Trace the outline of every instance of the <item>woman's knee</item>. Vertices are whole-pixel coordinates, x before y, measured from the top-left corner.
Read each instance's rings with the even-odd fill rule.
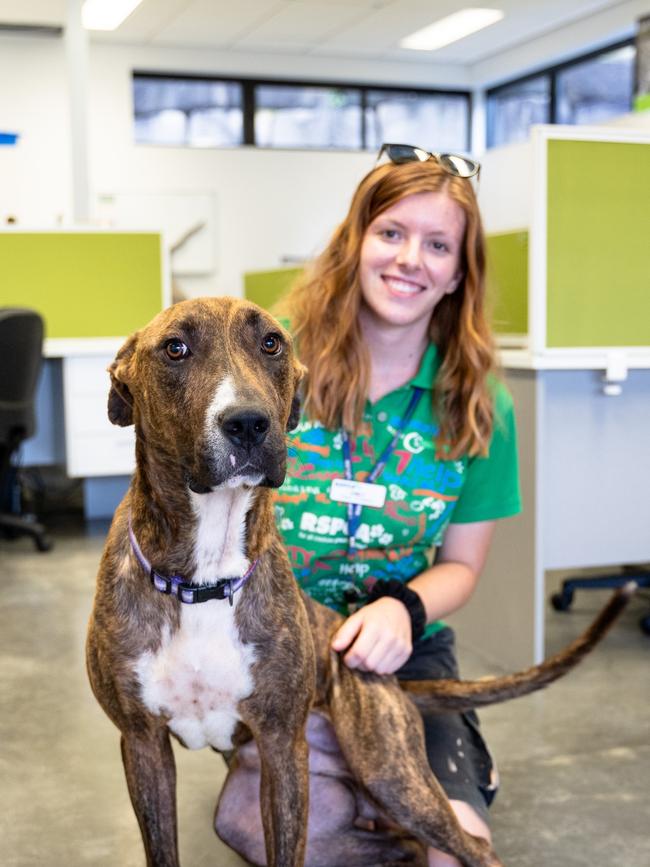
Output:
[[[459,800],[451,799],[450,804],[462,828],[466,831],[475,836],[484,838],[491,843],[491,832],[487,823],[469,803]]]
[[[265,847],[258,793],[259,789],[259,776],[248,773],[239,768],[227,776],[215,813],[214,828],[219,838],[227,845],[252,863],[256,864],[265,863]]]
[[[488,825],[472,806],[466,802],[457,800],[450,800],[450,804],[462,828],[474,836],[481,837],[491,844],[491,833]],[[454,857],[434,848],[427,849],[428,867],[461,867],[461,863]]]

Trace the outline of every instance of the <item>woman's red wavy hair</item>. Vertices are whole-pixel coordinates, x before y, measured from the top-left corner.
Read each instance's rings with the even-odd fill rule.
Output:
[[[430,324],[430,336],[442,358],[434,389],[434,409],[439,420],[438,453],[448,459],[487,453],[493,422],[493,404],[487,377],[494,368],[494,344],[485,309],[485,240],[472,182],[448,174],[433,160],[396,165],[386,164],[373,169],[360,183],[354,195],[347,216],[334,233],[327,247],[291,290],[278,311],[290,318],[300,358],[308,369],[304,394],[305,412],[331,430],[343,425],[350,431],[359,431],[369,386],[370,361],[357,320],[362,299],[359,278],[360,251],[365,232],[377,216],[406,196],[426,192],[444,192],[463,209],[466,221],[462,258],[463,279],[454,293],[446,295],[435,307]]]

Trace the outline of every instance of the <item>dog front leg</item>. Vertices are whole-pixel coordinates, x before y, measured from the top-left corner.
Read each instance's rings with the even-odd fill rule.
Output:
[[[176,806],[176,772],[174,758],[169,736],[163,728],[143,735],[123,734],[121,741],[122,756],[130,797],[138,820],[145,849],[148,867],[179,867],[178,854]]]
[[[260,737],[258,741],[261,763],[260,800],[268,867],[301,867],[304,863],[307,832],[309,788],[308,749],[304,732],[300,732],[294,739],[286,736]]]

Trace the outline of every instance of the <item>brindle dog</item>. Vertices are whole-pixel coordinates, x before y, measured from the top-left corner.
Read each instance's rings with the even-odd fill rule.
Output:
[[[296,393],[303,369],[293,355],[290,337],[272,317],[254,305],[231,298],[205,298],[175,304],[126,341],[110,368],[109,418],[117,425],[136,425],[136,469],[128,492],[116,512],[101,561],[87,644],[88,675],[97,700],[120,731],[126,778],[150,867],[178,866],[174,763],[170,734],[192,749],[208,746],[224,751],[254,738],[259,750],[261,769],[260,796],[266,863],[280,867],[299,867],[304,861],[307,823],[308,763],[305,728],[310,707],[326,709],[356,788],[422,847],[428,844],[456,856],[465,867],[494,867],[500,863],[488,843],[463,832],[428,766],[417,704],[458,709],[499,701],[537,689],[564,673],[600,639],[628,597],[619,593],[587,634],[554,659],[521,675],[472,683],[449,681],[398,685],[396,679],[349,670],[328,647],[341,618],[300,594],[274,524],[272,488],[281,485],[286,469],[286,432],[296,425],[299,409]],[[390,855],[374,861],[399,863],[418,854],[392,833]],[[373,859],[375,832],[362,831],[353,844]]]

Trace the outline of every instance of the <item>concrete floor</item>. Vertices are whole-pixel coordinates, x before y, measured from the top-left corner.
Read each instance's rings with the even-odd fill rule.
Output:
[[[0,775],[3,796],[0,814],[0,863],[5,867],[142,867],[145,858],[123,778],[117,733],[93,699],[86,681],[83,657],[84,636],[105,527],[85,528],[80,523],[54,530],[55,550],[39,555],[28,540],[0,541]],[[493,830],[496,847],[507,867],[650,867],[650,639],[640,632],[636,622],[649,605],[648,596],[636,600],[606,641],[580,668],[546,692],[482,712],[483,728],[501,769],[502,789],[493,809]],[[181,858],[185,867],[240,867],[244,863],[219,842],[210,827],[216,798],[225,771],[221,758],[209,751],[191,752],[176,747]],[[606,598],[602,592],[578,593],[571,614],[548,613],[548,649],[553,651],[579,633]],[[461,646],[461,663],[465,677],[495,673],[480,657]]]

